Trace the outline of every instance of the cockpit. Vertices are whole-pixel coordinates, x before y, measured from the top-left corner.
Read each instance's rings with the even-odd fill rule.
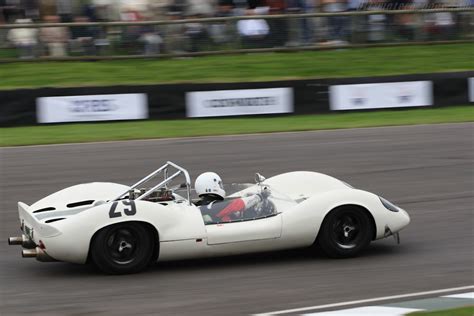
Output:
[[[176,203],[184,203],[198,206],[202,214],[205,224],[215,224],[229,222],[251,220],[267,217],[277,214],[277,209],[273,200],[277,199],[281,204],[283,200],[287,203],[295,203],[293,200],[277,192],[273,192],[268,186],[262,184],[265,178],[258,174],[256,176],[257,187],[255,184],[225,184],[224,188],[227,193],[227,197],[223,200],[203,205],[192,188],[189,174],[187,170],[169,161],[168,162],[133,185],[129,189],[118,196],[115,200],[127,199],[148,201],[167,205],[171,202]],[[155,183],[159,178],[163,179],[154,185],[149,183]]]

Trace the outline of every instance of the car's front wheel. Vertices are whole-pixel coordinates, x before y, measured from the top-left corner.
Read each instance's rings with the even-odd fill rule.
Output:
[[[355,206],[342,206],[331,211],[324,220],[317,239],[317,244],[327,256],[334,258],[344,258],[356,256],[362,250],[368,246],[371,241],[374,234],[374,228],[369,214],[362,208]]]
[[[104,228],[97,233],[91,245],[91,258],[97,267],[104,272],[112,274],[126,274],[139,272],[146,268],[150,261],[153,255],[154,243],[154,237],[152,233],[145,225],[134,222],[127,222],[109,226]]]

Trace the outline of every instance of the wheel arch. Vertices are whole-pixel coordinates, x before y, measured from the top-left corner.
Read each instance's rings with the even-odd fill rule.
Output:
[[[146,227],[153,235],[154,246],[153,247],[153,253],[151,259],[151,263],[158,261],[160,247],[159,232],[155,225],[145,221],[139,220],[131,220],[129,221],[123,221],[102,226],[95,231],[90,239],[89,244],[87,258],[86,263],[91,263],[91,251],[94,240],[99,232],[109,227],[126,223],[137,223]]]

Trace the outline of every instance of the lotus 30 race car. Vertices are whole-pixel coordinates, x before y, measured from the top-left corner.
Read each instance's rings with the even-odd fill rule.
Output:
[[[266,179],[258,173],[255,178],[256,184],[239,185],[225,200],[208,205],[199,206],[199,201],[193,200],[190,176],[186,170],[170,161],[131,186],[113,183],[89,183],[72,186],[52,194],[29,206],[19,201],[18,208],[22,233],[21,237],[9,237],[9,245],[23,245],[22,257],[34,257],[40,261],[60,261],[83,264],[91,261],[104,272],[118,274],[139,272],[152,262],[216,256],[221,256],[313,246],[320,247],[329,257],[342,258],[355,256],[368,246],[371,241],[393,235],[398,238],[398,232],[410,223],[410,218],[407,212],[375,194],[354,188],[344,182],[324,174],[305,171],[289,172]],[[184,182],[175,180],[183,178]]]

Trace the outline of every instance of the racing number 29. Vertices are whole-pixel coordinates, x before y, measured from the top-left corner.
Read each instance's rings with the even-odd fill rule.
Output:
[[[122,200],[121,203],[126,207],[123,209],[123,213],[128,216],[132,216],[136,214],[136,209],[135,202],[132,200]],[[112,205],[109,212],[109,217],[112,218],[121,217],[122,215],[119,210],[118,212],[116,209],[119,202],[115,201]],[[130,208],[127,207],[130,206]]]

